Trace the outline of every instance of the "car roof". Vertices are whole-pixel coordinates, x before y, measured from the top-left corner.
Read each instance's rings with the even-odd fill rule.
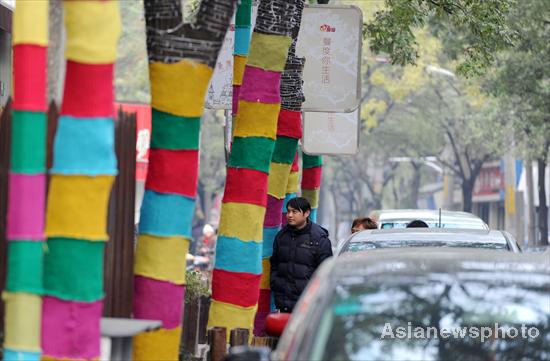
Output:
[[[475,249],[461,248],[446,249],[426,247],[422,248],[377,249],[369,252],[346,253],[334,259],[328,267],[330,274],[339,278],[343,276],[355,276],[380,274],[387,275],[398,275],[425,274],[433,272],[455,274],[462,272],[495,272],[496,274],[515,273],[531,274],[540,273],[550,276],[550,264],[547,253],[535,254],[526,254]],[[550,277],[547,277],[546,283],[550,283]]]
[[[489,242],[506,244],[507,241],[502,232],[497,230],[475,229],[432,228],[393,228],[387,229],[364,230],[353,234],[345,243],[352,242],[363,242],[368,241],[373,242],[396,241],[423,241],[427,242],[432,241],[464,242],[465,241],[474,243],[477,242]]]
[[[428,222],[435,222],[439,221],[439,210],[419,209],[390,209],[386,210],[378,210],[371,212],[371,216],[375,218],[379,223],[391,221],[408,221],[418,219]],[[473,225],[480,225],[487,227],[484,221],[478,217],[468,212],[456,211],[441,210],[441,217],[442,223],[470,223]]]

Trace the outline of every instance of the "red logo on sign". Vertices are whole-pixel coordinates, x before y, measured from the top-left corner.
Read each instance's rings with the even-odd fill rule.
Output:
[[[330,26],[331,25],[324,24],[320,26],[320,30],[323,32],[335,32],[336,30],[335,28]]]

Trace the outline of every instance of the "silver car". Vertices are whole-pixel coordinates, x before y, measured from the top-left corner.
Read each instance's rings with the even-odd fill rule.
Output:
[[[367,230],[355,233],[351,235],[341,243],[336,252],[337,255],[349,252],[369,251],[374,249],[385,248],[420,247],[442,247],[490,249],[516,252],[520,252],[520,248],[512,235],[505,231],[491,230],[465,229],[423,228],[406,228],[404,229],[387,229]]]
[[[229,357],[231,361],[242,360],[424,360],[483,361],[506,360],[550,360],[550,262],[543,254],[519,254],[473,249],[456,249],[451,252],[440,248],[387,249],[345,255],[325,262],[315,274],[296,306],[274,352],[270,354],[264,349],[235,349]]]

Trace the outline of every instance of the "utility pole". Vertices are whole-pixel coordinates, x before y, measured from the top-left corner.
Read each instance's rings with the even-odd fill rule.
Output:
[[[533,171],[532,162],[529,158],[525,163],[526,181],[527,199],[528,217],[527,221],[528,227],[528,246],[533,248],[536,244],[535,233],[536,230],[535,225],[535,215],[534,200],[533,177]]]

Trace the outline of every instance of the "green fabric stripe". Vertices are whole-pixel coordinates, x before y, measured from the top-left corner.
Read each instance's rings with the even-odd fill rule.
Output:
[[[278,136],[275,142],[274,152],[272,158],[272,162],[277,163],[292,164],[294,159],[298,143],[298,139],[296,139],[284,136]]]
[[[28,241],[9,241],[8,246],[7,274],[6,289],[11,292],[24,292],[36,294],[43,294],[43,289],[42,283],[43,281],[43,266],[44,242]]]
[[[200,128],[200,117],[184,117],[174,115],[157,110],[152,108],[152,127],[151,148],[157,148],[177,150],[188,149],[199,150]]]
[[[268,173],[275,142],[273,139],[262,137],[235,137],[233,141],[231,153],[229,162],[229,166],[235,168],[242,168],[253,169]]]
[[[44,173],[46,169],[46,145],[47,123],[46,114],[41,112],[21,111],[13,110],[11,156],[11,170],[18,173],[31,174]]]
[[[50,238],[47,242],[48,249],[46,251],[44,259],[44,283],[45,293],[65,300],[82,301],[87,302],[96,301],[104,297],[103,284],[103,260],[105,243],[65,238]]]
[[[303,160],[303,167],[304,169],[313,168],[317,167],[322,166],[322,156],[314,155],[309,155],[305,153],[302,154]]]
[[[240,3],[237,8],[235,25],[238,26],[250,26],[251,24],[251,11],[252,1],[250,0],[241,0]]]

